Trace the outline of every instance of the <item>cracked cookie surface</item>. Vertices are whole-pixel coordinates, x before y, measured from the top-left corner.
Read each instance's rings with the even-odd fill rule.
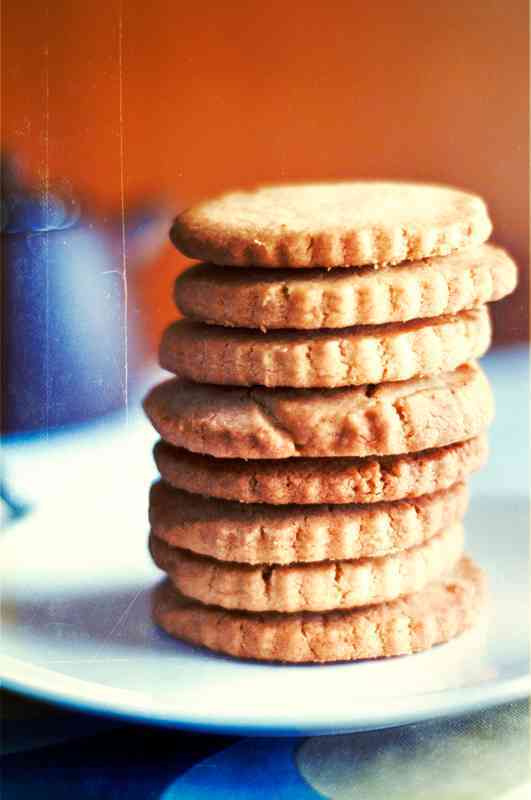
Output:
[[[229,193],[195,205],[179,215],[172,226],[170,237],[175,246],[188,257],[222,265],[272,267],[340,267],[391,264],[449,253],[485,241],[490,235],[492,227],[485,204],[478,196],[448,187],[415,183],[366,182],[325,183],[259,187],[255,190]]]
[[[431,581],[453,568],[463,553],[464,531],[461,524],[457,523],[413,548],[381,557],[287,565],[250,565],[218,561],[172,547],[151,535],[149,541],[150,552],[156,565],[163,570],[181,593],[208,605],[256,612],[269,611],[287,612],[306,611],[321,611],[355,607],[384,602],[421,590]]]
[[[428,585],[423,591],[387,603],[345,611],[282,614],[230,611],[188,600],[178,593],[168,580],[159,585],[154,593],[152,603],[154,620],[170,635],[215,651],[241,658],[297,663],[312,662],[320,663],[385,657],[416,653],[452,639],[478,622],[486,602],[486,577],[470,558],[463,556],[453,571]]]
[[[310,390],[221,387],[171,380],[154,387],[146,397],[144,407],[152,423],[163,439],[172,445],[216,457],[253,459],[316,456],[358,456],[402,454],[446,445],[473,437],[485,430],[493,417],[493,400],[486,377],[476,363],[464,364],[454,371],[408,381],[326,390]]]
[[[175,283],[174,296],[177,307],[187,317],[212,324],[234,327],[269,329],[307,329],[340,328],[357,325],[380,324],[452,314],[500,299],[514,290],[517,278],[516,264],[502,248],[486,244],[479,247],[455,252],[450,255],[378,269],[332,270],[315,269],[301,272],[257,269],[233,270],[207,264],[193,266],[178,277]]]
[[[371,503],[417,497],[447,488],[466,478],[486,463],[488,452],[486,435],[482,435],[460,443],[414,454],[375,458],[293,458],[282,460],[245,461],[241,459],[216,458],[195,454],[181,448],[175,448],[161,441],[155,445],[154,454],[157,467],[164,480],[174,487],[193,493],[246,503],[292,504],[349,503]]]
[[[189,381],[219,385],[309,388],[328,388],[407,380],[453,369],[471,359],[481,356],[489,347],[491,336],[490,318],[486,306],[451,316],[374,326],[358,326],[336,330],[308,331],[275,331],[263,332],[206,325],[186,320],[180,320],[172,324],[163,334],[159,352],[160,366]]]
[[[468,486],[461,481],[448,489],[414,499],[372,504],[353,504],[300,506],[296,505],[278,506],[259,504],[247,504],[207,498],[175,489],[161,481],[151,487],[149,514],[152,534],[170,545],[219,560],[255,564],[284,564],[382,556],[419,545],[440,531],[461,520],[465,513],[468,501]]]

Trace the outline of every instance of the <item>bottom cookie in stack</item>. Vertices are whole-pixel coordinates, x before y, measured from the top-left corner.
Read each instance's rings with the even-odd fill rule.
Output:
[[[206,456],[195,456],[160,442],[156,449],[157,462],[164,479],[152,487],[150,499],[150,551],[155,562],[170,578],[154,594],[154,619],[169,634],[198,645],[243,658],[290,662],[321,662],[373,658],[417,652],[454,637],[476,622],[483,604],[485,588],[481,572],[463,553],[464,532],[461,523],[469,499],[465,477],[480,466],[486,454],[484,437],[410,457],[406,465],[399,459],[329,459],[330,466],[340,469],[333,501],[294,506],[291,496],[283,504],[245,503],[193,494],[176,487],[184,482],[178,476],[185,475],[197,486],[192,469],[179,470],[180,460],[196,462],[196,477],[212,463]],[[355,473],[374,475],[375,465],[379,465],[378,475],[393,474],[395,485],[382,479],[383,499],[359,503]],[[432,493],[416,496],[408,480],[410,496],[396,497],[403,487],[404,471],[427,476],[416,488],[428,486]],[[264,465],[235,461],[241,468],[259,472]],[[211,474],[210,493],[222,493]],[[303,459],[295,459],[290,466],[304,468]],[[211,460],[215,465],[231,459]]]
[[[237,657],[258,660],[298,663],[313,662],[319,663],[395,656],[416,653],[452,639],[476,623],[484,605],[486,590],[484,574],[468,557],[463,556],[449,573],[432,582],[421,591],[389,602],[341,611],[280,613],[256,613],[228,610],[190,600],[177,592],[169,580],[158,587],[154,595],[153,614],[155,621],[169,634],[185,641]]]

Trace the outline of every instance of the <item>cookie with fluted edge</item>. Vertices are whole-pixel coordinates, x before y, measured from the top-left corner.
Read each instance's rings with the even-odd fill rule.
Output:
[[[514,290],[517,280],[517,267],[508,254],[500,248],[486,244],[479,247],[453,253],[445,257],[438,257],[375,270],[369,267],[356,270],[328,270],[318,269],[302,272],[257,269],[231,270],[208,264],[195,265],[184,272],[175,281],[174,298],[177,306],[186,317],[221,326],[267,329],[307,329],[342,328],[356,325],[381,324],[452,314],[500,299]]]
[[[374,326],[358,326],[336,330],[264,332],[205,325],[187,320],[178,320],[163,333],[159,354],[161,367],[187,380],[218,385],[311,388],[327,388],[406,380],[453,369],[469,360],[483,355],[490,345],[491,329],[488,308],[482,306],[455,315]]]
[[[463,365],[452,372],[407,381],[327,390],[304,390],[221,387],[183,382],[175,380],[162,383],[150,391],[144,403],[148,417],[163,439],[173,445],[217,457],[254,459],[317,456],[358,456],[402,454],[446,445],[473,437],[486,429],[493,416],[493,399],[487,379],[476,363]]]
[[[492,227],[485,204],[478,196],[450,187],[417,183],[370,181],[269,186],[259,187],[253,190],[228,193],[193,206],[179,215],[172,226],[170,237],[175,246],[188,257],[221,265],[270,267],[341,267],[391,264],[441,255],[484,242],[490,235]]]
[[[469,557],[464,556],[450,573],[434,581],[420,592],[386,603],[351,610],[320,613],[306,612],[287,614],[232,611],[192,601],[178,594],[168,579],[160,584],[153,593],[152,608],[155,622],[173,637],[229,655],[247,659],[295,663],[345,661],[413,654],[450,640],[479,622],[486,604],[487,587],[485,575]]]
[[[241,459],[223,459],[195,454],[160,441],[155,445],[154,454],[157,467],[163,479],[172,486],[193,493],[247,503],[267,503],[275,505],[302,504],[371,503],[417,497],[450,487],[484,466],[488,455],[487,437],[483,435],[460,443],[414,454],[375,458],[293,458],[282,460],[245,461]]]
[[[463,553],[464,533],[462,525],[457,523],[416,547],[381,557],[284,565],[251,565],[218,561],[172,547],[153,536],[149,540],[150,553],[156,565],[163,570],[181,593],[208,605],[258,612],[267,611],[289,612],[304,611],[319,611],[349,608],[383,602],[421,590],[426,584],[452,569]]]
[[[437,533],[462,519],[468,504],[467,483],[461,482],[447,489],[414,499],[363,505],[355,504],[300,506],[276,506],[261,504],[246,504],[204,497],[177,490],[160,480],[152,486],[150,493],[149,516],[152,534],[170,545],[219,560],[253,564],[284,564],[381,556],[407,549],[421,544]]]

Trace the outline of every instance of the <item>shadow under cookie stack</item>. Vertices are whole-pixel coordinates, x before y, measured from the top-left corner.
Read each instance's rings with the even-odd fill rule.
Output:
[[[170,238],[185,255],[206,262],[192,267],[176,280],[175,301],[185,317],[165,330],[160,349],[160,365],[178,377],[156,386],[145,399],[145,410],[161,438],[154,451],[161,480],[152,486],[150,500],[150,550],[155,563],[169,576],[154,596],[154,620],[177,638],[237,657],[286,662],[323,662],[411,654],[453,638],[477,622],[485,602],[485,580],[480,570],[464,552],[463,518],[468,500],[467,477],[486,462],[486,430],[493,416],[492,392],[476,360],[488,349],[491,334],[487,303],[505,296],[516,286],[516,267],[505,251],[486,243],[492,227],[482,199],[457,190],[430,185],[368,182],[271,187],[225,195],[187,210],[176,219]]]

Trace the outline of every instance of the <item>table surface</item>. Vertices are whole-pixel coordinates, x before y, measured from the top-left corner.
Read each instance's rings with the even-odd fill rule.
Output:
[[[303,739],[262,739],[192,734],[118,722],[70,712],[3,691],[2,700],[3,798],[33,797],[37,787],[47,786],[45,797],[111,798],[116,797],[139,798],[282,798],[348,797],[379,798],[499,798],[519,800],[529,796],[528,739],[528,703],[518,703],[454,720],[421,723],[385,731]],[[492,452],[489,467],[473,479],[473,490],[499,494],[505,487],[522,494],[529,489],[528,360],[526,347],[492,353],[482,362],[494,385],[498,412],[491,433]],[[4,464],[14,508],[37,507],[59,493],[66,460],[80,458],[70,431],[18,438],[5,443]],[[128,421],[119,415],[79,428],[77,442],[88,432],[91,439],[91,459],[101,459],[127,424],[130,437],[147,437],[137,410],[131,410]]]

